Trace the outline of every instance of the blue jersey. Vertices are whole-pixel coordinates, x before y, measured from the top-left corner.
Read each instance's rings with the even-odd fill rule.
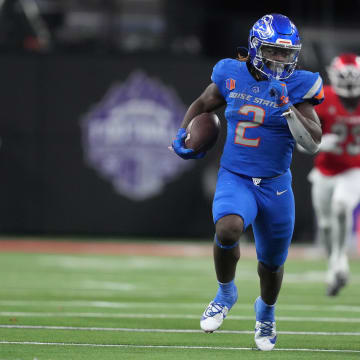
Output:
[[[211,79],[217,86],[227,103],[225,114],[227,122],[227,137],[221,160],[221,166],[235,173],[261,178],[276,176],[285,173],[290,166],[294,144],[294,139],[288,127],[286,119],[282,116],[283,110],[277,106],[270,94],[269,81],[258,81],[251,75],[245,62],[233,59],[222,59],[214,67]],[[315,105],[323,101],[322,80],[319,74],[300,70],[296,70],[289,78],[284,80],[288,88],[289,100],[294,104],[310,101]]]

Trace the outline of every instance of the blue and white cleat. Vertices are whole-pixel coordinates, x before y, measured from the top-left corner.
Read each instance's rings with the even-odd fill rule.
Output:
[[[211,333],[218,329],[221,325],[227,314],[229,310],[230,309],[226,306],[212,301],[210,303],[204,312],[201,318],[200,322],[200,326],[203,331],[207,333]]]
[[[255,302],[256,323],[255,326],[255,342],[258,349],[264,351],[269,351],[273,349],[277,340],[275,319],[274,315],[275,309],[275,305],[268,305],[264,303],[260,296],[258,297]]]
[[[201,329],[208,333],[212,333],[220,327],[226,316],[230,310],[236,302],[238,298],[238,293],[236,285],[234,284],[234,280],[227,283],[219,283],[219,288],[213,301],[212,300],[205,310],[200,320],[200,325]]]
[[[219,283],[219,288],[215,298],[210,303],[204,312],[202,316],[200,321],[200,325],[201,329],[207,333],[211,333],[216,330],[220,327],[223,321],[232,307],[236,302],[238,298],[238,293],[237,288],[233,281],[225,284]]]

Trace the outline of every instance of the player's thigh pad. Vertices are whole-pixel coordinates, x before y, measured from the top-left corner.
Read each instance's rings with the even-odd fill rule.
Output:
[[[360,201],[360,169],[352,169],[337,175],[337,181],[333,197],[333,201],[332,205],[335,209],[337,207],[342,207],[346,210],[352,210],[357,206]]]
[[[295,209],[294,198],[291,183],[291,172],[289,171],[283,175],[261,184],[261,192],[258,193],[257,200],[259,209],[257,217],[253,225],[253,229],[258,260],[269,266],[274,267],[281,266],[286,260],[293,233],[295,218]]]
[[[239,215],[244,220],[244,230],[251,224],[252,224],[257,214],[257,204],[254,195],[250,189],[253,184],[251,180],[240,176],[225,169],[220,166],[218,177],[213,203],[212,212],[213,210],[213,219],[215,224],[221,218],[227,215],[234,214]]]
[[[317,220],[318,226],[323,228],[331,226],[331,220],[332,198],[336,183],[336,177],[332,176],[327,176],[323,175],[320,171],[315,168],[309,173],[309,179],[312,184],[311,190],[312,202],[315,212]]]

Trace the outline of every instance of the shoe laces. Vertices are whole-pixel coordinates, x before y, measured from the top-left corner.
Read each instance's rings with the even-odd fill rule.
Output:
[[[212,302],[208,307],[205,312],[205,316],[210,317],[212,317],[223,312],[224,306],[219,303]]]
[[[270,336],[272,335],[273,327],[273,322],[269,321],[265,321],[260,323],[260,335],[265,337],[266,336]]]

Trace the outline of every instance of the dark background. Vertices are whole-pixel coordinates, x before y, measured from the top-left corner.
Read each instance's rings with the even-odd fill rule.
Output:
[[[161,194],[143,201],[132,201],[117,194],[110,183],[102,178],[85,163],[81,140],[80,118],[102,98],[113,82],[123,82],[133,70],[140,69],[175,89],[184,104],[189,106],[208,83],[213,65],[221,58],[236,56],[236,46],[246,46],[249,29],[257,19],[267,13],[278,12],[289,16],[298,27],[303,43],[300,66],[313,71],[319,71],[327,82],[325,67],[334,56],[343,51],[360,52],[358,16],[360,8],[359,2],[315,1],[290,2],[286,8],[273,3],[271,7],[260,1],[252,4],[239,1],[167,1],[163,0],[73,1],[34,1],[35,11],[30,12],[17,1],[5,0],[1,6],[0,21],[0,94],[2,114],[0,125],[0,230],[2,234],[114,236],[161,238],[207,238],[212,237],[211,200],[203,185],[204,173],[217,166],[224,137],[224,133],[215,148],[193,168],[169,183]],[[295,152],[292,166],[296,204],[296,221],[294,242],[312,242],[314,233],[314,219],[310,198],[310,188],[306,177],[312,166],[312,157]]]

